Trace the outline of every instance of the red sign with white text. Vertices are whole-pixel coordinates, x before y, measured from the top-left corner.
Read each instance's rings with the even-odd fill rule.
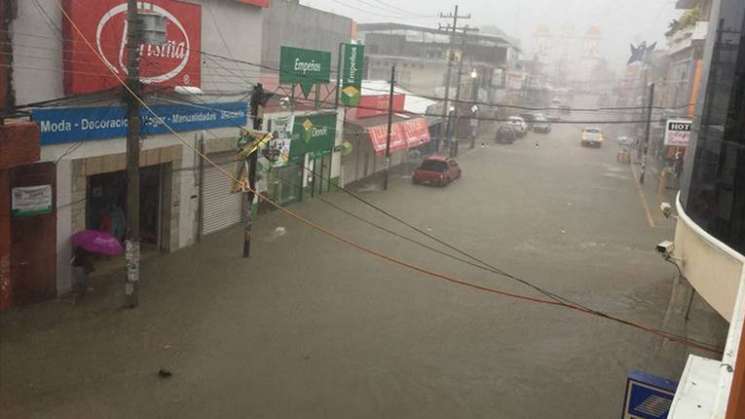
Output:
[[[118,86],[119,82],[112,72],[123,80],[127,78],[127,61],[126,36],[127,30],[127,0],[99,0],[93,1],[65,0],[64,9],[81,33],[63,16],[65,39],[64,65],[65,69],[65,94],[75,94],[95,92]],[[168,86],[188,86],[201,87],[201,64],[200,59],[201,37],[201,6],[176,0],[149,0],[138,2],[142,8],[165,17],[166,25],[166,43],[160,46],[144,43],[139,46],[140,58],[140,79],[145,85]]]
[[[414,148],[430,142],[430,136],[427,122],[423,117],[409,120],[397,122],[392,125],[391,135],[390,150],[392,152],[400,150]],[[374,149],[377,154],[381,154],[385,152],[387,141],[387,125],[382,125],[367,129]]]
[[[268,8],[270,0],[237,0],[241,3],[258,6],[264,8]]]
[[[356,111],[355,118],[362,119],[388,114],[389,100],[389,95],[375,95],[373,96],[362,96]],[[403,112],[405,104],[405,95],[401,94],[394,94],[393,103],[393,112]]]

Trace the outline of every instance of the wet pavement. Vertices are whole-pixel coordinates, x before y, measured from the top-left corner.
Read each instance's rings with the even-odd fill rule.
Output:
[[[3,417],[101,418],[105,417],[366,418],[603,418],[620,416],[626,373],[638,369],[677,379],[685,362],[685,348],[634,329],[561,308],[527,303],[455,285],[366,255],[275,211],[257,220],[253,258],[241,259],[241,227],[209,236],[200,245],[144,262],[140,308],[128,311],[117,309],[122,300],[119,284],[101,277],[93,294],[80,305],[53,302],[10,312],[0,317],[0,408]],[[465,176],[446,188],[414,186],[406,176],[395,176],[385,193],[373,185],[362,185],[363,197],[500,268],[591,307],[657,328],[663,323],[676,271],[655,253],[655,244],[673,236],[673,222],[655,214],[657,204],[647,203],[655,225],[651,226],[641,198],[655,188],[637,189],[629,166],[616,163],[614,143],[598,150],[579,147],[579,127],[555,126],[551,135],[531,134],[513,145],[489,145],[465,152],[459,158]],[[291,206],[294,211],[346,237],[386,254],[478,284],[537,297],[535,290],[432,253],[359,222],[316,199]],[[674,331],[714,342],[723,337],[725,324],[699,300],[685,329]],[[332,193],[322,198],[412,238],[416,234],[342,193]],[[172,372],[170,379],[157,376],[160,368]]]

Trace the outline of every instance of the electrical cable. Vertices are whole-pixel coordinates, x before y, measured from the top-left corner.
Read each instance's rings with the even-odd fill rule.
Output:
[[[475,284],[410,263],[361,245],[301,216],[293,211],[283,207],[274,201],[266,198],[264,200],[279,210],[300,222],[341,242],[380,259],[441,280],[484,292],[510,297],[515,299],[553,306],[559,306],[607,318],[632,327],[681,343],[707,351],[720,353],[721,349],[712,345],[697,343],[691,339],[681,338],[659,330],[621,319],[615,319],[601,313],[590,313],[580,308],[556,302],[503,291]],[[122,79],[114,73],[115,77],[124,88],[129,91],[131,96],[141,104],[147,110],[188,148],[195,152],[201,158],[219,170],[230,179],[238,181],[235,177],[215,163],[183,138],[150,108],[140,97],[136,95]],[[57,3],[62,13],[80,35],[87,40],[75,23],[65,11],[61,4]],[[93,46],[87,41],[90,49],[95,52]],[[250,192],[255,193],[257,192],[249,187]]]

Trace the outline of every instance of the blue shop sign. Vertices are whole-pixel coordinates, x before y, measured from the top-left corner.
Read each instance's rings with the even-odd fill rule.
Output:
[[[627,378],[626,392],[625,397],[623,419],[667,419],[677,387],[677,382],[655,376],[651,374],[640,371],[632,371]]]
[[[126,108],[122,106],[107,106],[103,107],[41,108],[32,110],[32,118],[41,126],[41,145],[47,145],[125,137],[127,132]],[[246,126],[248,119],[248,102],[230,102],[228,103],[213,103],[195,106],[185,105],[152,105],[151,109],[167,124],[177,132],[193,131],[217,128]],[[143,122],[142,135],[144,136],[169,133],[168,128],[147,110],[142,108],[141,117]]]

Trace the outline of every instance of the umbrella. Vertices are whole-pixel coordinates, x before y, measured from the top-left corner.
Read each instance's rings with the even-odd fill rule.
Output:
[[[89,252],[103,255],[114,256],[122,254],[124,250],[122,244],[113,236],[106,232],[94,230],[85,230],[75,233],[72,237],[72,242],[73,246],[81,248]]]

